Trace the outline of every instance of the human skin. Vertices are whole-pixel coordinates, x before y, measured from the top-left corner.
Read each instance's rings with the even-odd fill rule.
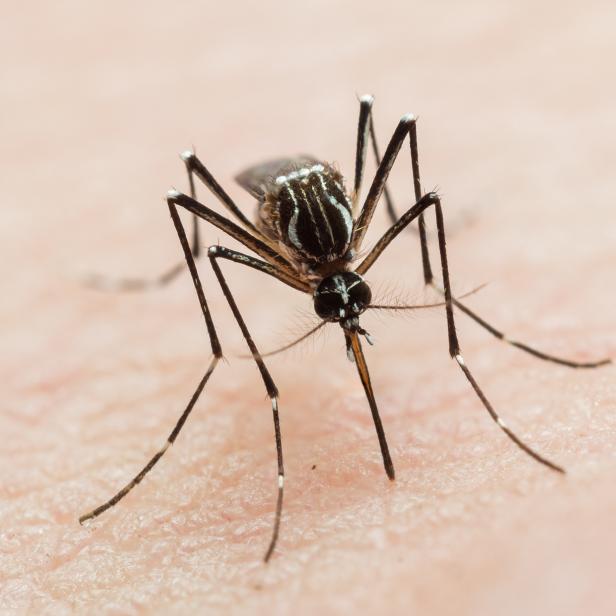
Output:
[[[614,305],[616,121],[613,72],[615,10],[589,6],[580,15],[553,3],[511,7],[482,2],[437,8],[352,4],[315,5],[298,20],[292,5],[243,8],[239,19],[233,5],[166,13],[162,5],[40,8],[35,16],[8,6],[0,57],[13,59],[2,82],[3,260],[0,449],[0,610],[4,613],[170,613],[613,614],[613,556],[616,551],[616,369],[574,370],[546,363],[500,343],[459,313],[456,317],[464,357],[496,409],[526,442],[568,470],[564,477],[545,469],[516,448],[490,419],[448,352],[444,312],[441,308],[404,318],[366,314],[361,321],[377,342],[365,351],[396,470],[395,483],[385,477],[370,412],[338,326],[329,326],[326,338],[267,361],[278,386],[287,481],[280,541],[269,565],[261,561],[270,537],[276,493],[275,451],[270,406],[255,365],[237,356],[247,351],[206,259],[198,263],[225,355],[176,443],[138,487],[113,509],[81,528],[76,519],[121,488],[164,442],[210,361],[209,343],[192,284],[186,273],[166,288],[131,294],[102,293],[82,285],[83,275],[97,271],[110,277],[155,275],[182,257],[163,197],[170,185],[187,190],[178,151],[192,146],[247,214],[255,204],[232,181],[233,174],[262,159],[305,151],[338,163],[347,178],[352,177],[358,93],[373,92],[381,148],[403,112],[417,113],[423,188],[438,186],[443,196],[453,288],[457,295],[489,281],[467,304],[512,336],[555,354],[584,361],[616,354]],[[288,341],[311,325],[311,299],[233,264],[221,264],[261,351]],[[391,246],[368,277],[377,296],[401,296],[418,303],[437,299],[422,289],[418,239],[408,232]],[[412,203],[408,153],[404,147],[390,184],[400,211]],[[203,244],[235,245],[220,232],[203,226]],[[367,240],[373,242],[387,226],[381,211]],[[203,187],[198,197],[216,206]]]

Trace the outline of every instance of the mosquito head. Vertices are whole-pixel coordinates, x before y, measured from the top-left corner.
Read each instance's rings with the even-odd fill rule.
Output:
[[[318,316],[327,321],[333,322],[344,321],[351,319],[355,319],[366,310],[371,300],[371,291],[368,285],[359,274],[352,272],[342,272],[327,277],[322,280],[314,293],[314,309]]]

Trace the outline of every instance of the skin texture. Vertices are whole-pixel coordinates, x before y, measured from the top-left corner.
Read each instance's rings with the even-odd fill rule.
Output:
[[[386,480],[367,403],[337,326],[316,341],[267,362],[279,387],[287,482],[280,545],[268,567],[261,562],[270,535],[276,492],[274,440],[269,404],[254,364],[236,357],[246,350],[206,261],[198,263],[228,363],[221,363],[177,442],[146,480],[114,509],[83,529],[76,518],[114,494],[163,443],[209,362],[209,342],[188,275],[163,290],[121,295],[88,290],[79,281],[89,271],[115,276],[156,274],[182,257],[162,196],[171,184],[187,189],[177,152],[192,146],[247,213],[252,199],[231,183],[234,173],[263,159],[304,152],[337,162],[351,184],[358,94],[372,92],[381,148],[403,112],[417,113],[423,187],[442,192],[454,293],[492,283],[467,303],[508,333],[550,352],[583,360],[616,354],[614,303],[616,158],[615,9],[599,3],[570,11],[557,2],[501,4],[483,1],[414,8],[405,3],[312,3],[310,9],[266,3],[252,8],[196,3],[171,11],[156,3],[63,4],[61,8],[4,6],[1,150],[3,181],[2,247],[0,467],[0,611],[4,613],[255,613],[604,614],[614,613],[613,556],[616,550],[616,390],[614,366],[588,372],[550,365],[505,347],[459,314],[457,318],[464,357],[490,399],[521,437],[570,471],[560,478],[524,455],[492,423],[448,353],[443,309],[406,317],[368,315],[361,321],[377,343],[365,351],[396,469],[396,483]],[[286,342],[313,324],[310,299],[234,264],[222,264],[260,350]],[[418,239],[409,233],[392,245],[368,277],[377,299],[390,293],[418,302],[435,300],[422,289]],[[409,157],[405,147],[390,182],[399,210],[412,204]],[[216,230],[204,228],[203,243],[237,246]],[[367,240],[372,243],[387,226],[381,209]],[[198,195],[211,207],[215,201],[201,188]]]

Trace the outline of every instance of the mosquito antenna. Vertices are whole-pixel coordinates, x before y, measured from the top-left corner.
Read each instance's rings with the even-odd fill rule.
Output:
[[[275,355],[283,352],[290,349],[299,344],[307,339],[322,328],[323,326],[327,324],[327,321],[321,321],[320,323],[298,338],[291,342],[283,346],[265,353],[261,353],[261,357],[267,357]],[[237,357],[244,359],[250,359],[253,357],[250,355],[242,354]]]
[[[398,304],[388,305],[372,304],[367,307],[368,309],[385,310],[415,310],[439,307],[446,305],[446,302],[439,302],[437,303],[426,304],[406,305]],[[489,283],[485,283],[477,287],[460,296],[459,300],[470,296],[482,290]]]

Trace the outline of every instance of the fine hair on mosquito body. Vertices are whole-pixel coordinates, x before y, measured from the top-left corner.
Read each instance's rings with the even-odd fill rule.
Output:
[[[462,354],[455,325],[454,312],[459,310],[498,339],[543,360],[574,368],[594,368],[610,363],[610,359],[588,362],[578,362],[553,356],[506,336],[452,295],[446,245],[444,218],[439,195],[434,192],[422,193],[420,181],[416,123],[415,115],[405,114],[399,121],[382,156],[377,145],[372,113],[373,97],[360,97],[353,187],[348,191],[341,174],[336,168],[320,159],[309,156],[279,159],[249,168],[235,177],[239,184],[258,202],[256,221],[249,220],[192,150],[180,154],[188,173],[190,195],[170,189],[166,200],[185,260],[151,281],[130,279],[117,282],[112,288],[132,290],[165,285],[188,267],[207,328],[212,355],[209,365],[164,445],[129,483],[110,499],[80,518],[81,523],[96,517],[116,504],[142,480],[175,441],[222,356],[222,348],[195,263],[200,254],[199,219],[205,220],[242,244],[253,254],[248,254],[217,245],[208,247],[207,259],[258,369],[270,400],[274,427],[278,486],[272,534],[264,558],[267,563],[276,548],[281,523],[285,475],[278,403],[278,389],[263,358],[283,351],[304,340],[330,323],[339,326],[344,337],[348,356],[354,363],[373,418],[386,474],[393,481],[395,473],[362,346],[362,338],[372,345],[370,334],[360,325],[361,315],[368,310],[411,311],[427,305],[373,304],[371,289],[365,279],[366,274],[389,245],[413,222],[417,221],[424,281],[442,296],[443,301],[429,306],[443,306],[446,316],[449,352],[488,413],[503,432],[524,452],[549,469],[564,474],[564,469],[537,452],[510,430],[484,394]],[[269,353],[260,353],[248,329],[220,266],[220,260],[235,262],[267,275],[311,297],[313,308],[320,321],[318,325],[290,344]],[[399,217],[385,184],[402,146],[408,139],[415,203]],[[382,196],[392,225],[368,251],[362,246],[368,228]],[[439,258],[440,282],[433,276],[424,215],[434,211]],[[196,200],[195,177],[199,179],[230,213],[225,217]],[[369,145],[376,160],[377,170],[363,202],[360,197]],[[194,214],[190,241],[178,212],[179,207]]]

